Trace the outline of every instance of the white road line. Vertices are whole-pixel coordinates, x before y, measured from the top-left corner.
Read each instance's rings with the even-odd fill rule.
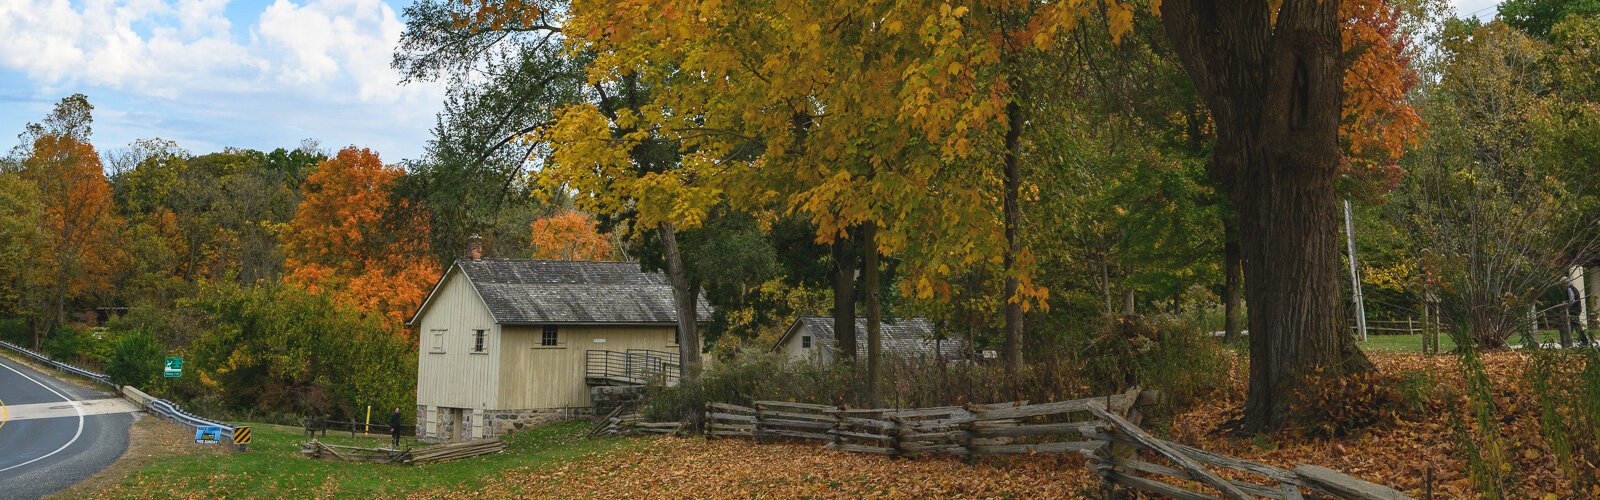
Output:
[[[26,462],[10,466],[0,470],[2,472],[28,465],[54,455],[65,449],[77,441],[82,434],[84,423],[84,415],[80,405],[73,405],[78,417],[78,425],[77,430],[71,440],[55,450],[47,454],[35,458]],[[0,367],[3,367],[61,397],[65,401],[71,403],[73,400],[50,387],[0,362]]]

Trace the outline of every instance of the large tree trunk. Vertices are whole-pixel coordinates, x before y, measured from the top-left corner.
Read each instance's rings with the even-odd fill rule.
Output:
[[[1338,141],[1343,74],[1337,0],[1284,0],[1273,25],[1272,0],[1170,0],[1162,5],[1162,18],[1178,54],[1213,116],[1218,136],[1211,170],[1236,210],[1245,286],[1251,298],[1249,351],[1251,375],[1241,431],[1252,433],[1277,430],[1284,422],[1287,396],[1307,373],[1320,368],[1335,374],[1371,369],[1344,325],[1339,269],[1337,197],[1332,186],[1340,156]]]
[[[1014,376],[1021,370],[1023,319],[1021,300],[1018,296],[1019,280],[1015,270],[1017,257],[1021,250],[1021,243],[1019,239],[1020,211],[1019,203],[1020,175],[1020,137],[1024,123],[1021,107],[1014,101],[1007,104],[1006,111],[1009,127],[1005,136],[1004,177],[1004,229],[1006,241],[1003,264],[1005,274],[1004,297],[1004,362],[1007,375]]]
[[[679,339],[680,361],[680,379],[688,380],[698,375],[701,365],[700,359],[701,343],[697,328],[697,288],[690,283],[684,268],[676,237],[675,227],[671,224],[663,222],[657,227],[663,250],[663,255],[667,265],[668,277],[673,290],[674,300],[678,314],[677,318]]]
[[[864,271],[867,339],[867,363],[866,400],[869,405],[878,406],[879,400],[878,391],[883,360],[881,332],[882,317],[880,304],[881,292],[879,255],[877,250],[876,241],[877,224],[869,222],[863,229]]]
[[[856,317],[854,290],[858,265],[858,256],[851,246],[851,242],[843,238],[838,238],[833,242],[831,250],[834,268],[833,285],[833,294],[834,306],[832,311],[835,339],[836,356],[841,356],[853,359],[857,352],[854,326]]]
[[[1235,222],[1227,220],[1224,225],[1225,238],[1223,255],[1224,261],[1224,339],[1227,344],[1236,342],[1240,334],[1240,307],[1242,303],[1242,259],[1238,241],[1238,233]]]

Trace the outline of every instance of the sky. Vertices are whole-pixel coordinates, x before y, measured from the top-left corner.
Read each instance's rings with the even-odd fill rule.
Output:
[[[400,76],[388,66],[404,25],[400,13],[410,0],[0,0],[0,151],[8,150],[26,123],[39,121],[61,97],[84,92],[95,107],[94,142],[102,151],[126,145],[136,139],[157,137],[174,141],[194,154],[204,154],[230,146],[266,150],[297,147],[303,139],[314,139],[329,150],[351,145],[374,149],[389,164],[420,156],[445,93],[440,83],[400,83]],[[1459,14],[1491,19],[1496,0],[1449,0]]]
[[[315,139],[328,151],[350,145],[372,148],[388,163],[419,157],[444,97],[443,85],[435,83],[400,84],[400,76],[388,66],[405,23],[399,15],[410,0],[0,0],[0,151],[9,150],[27,122],[39,122],[62,97],[83,92],[94,106],[93,141],[102,152],[127,145],[135,139],[156,137],[173,140],[192,153],[203,154],[230,146],[266,150],[297,147],[303,139]]]

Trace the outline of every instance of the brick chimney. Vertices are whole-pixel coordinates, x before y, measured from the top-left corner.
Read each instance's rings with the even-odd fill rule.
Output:
[[[467,257],[474,261],[481,260],[483,255],[483,242],[481,237],[474,233],[468,240]]]

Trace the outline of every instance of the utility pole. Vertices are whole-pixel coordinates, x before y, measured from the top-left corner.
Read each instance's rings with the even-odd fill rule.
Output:
[[[1351,203],[1347,199],[1343,201],[1347,239],[1348,256],[1352,285],[1353,297],[1356,307],[1356,321],[1361,341],[1367,341],[1368,334],[1364,308],[1364,303],[1358,268],[1353,231],[1353,221]]]

